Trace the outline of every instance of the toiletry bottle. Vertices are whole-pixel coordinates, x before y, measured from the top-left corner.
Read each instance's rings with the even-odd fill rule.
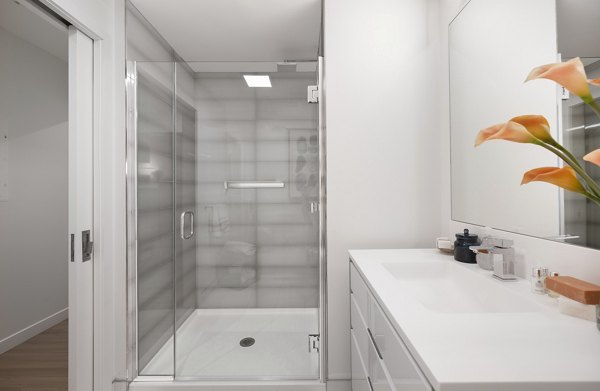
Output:
[[[550,297],[555,298],[557,298],[561,295],[556,292],[546,288],[547,293]],[[560,274],[557,272],[551,272],[547,275],[552,276],[557,276]]]
[[[539,267],[534,267],[532,270],[531,282],[532,292],[539,294],[546,294],[545,279],[548,274],[548,269]]]

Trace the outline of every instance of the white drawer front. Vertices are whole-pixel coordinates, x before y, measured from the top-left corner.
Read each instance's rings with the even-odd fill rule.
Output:
[[[367,327],[365,322],[359,314],[359,312],[356,301],[354,299],[353,295],[351,295],[351,319],[354,335],[360,351],[361,355],[365,360],[365,364],[368,357],[368,347],[370,343],[370,338],[367,331]]]
[[[361,354],[356,340],[354,331],[351,331],[351,345],[352,373],[352,377],[351,381],[352,391],[371,391],[370,388],[368,378],[367,371],[364,360]]]
[[[357,305],[363,316],[367,321],[369,312],[368,309],[368,298],[370,293],[360,274],[356,269],[352,262],[350,262],[350,288],[353,295],[356,301]]]
[[[397,391],[430,391],[431,387],[412,358],[406,347],[395,331],[383,312],[372,296],[369,305],[371,309],[371,319],[372,325],[371,332],[376,345],[382,357],[386,368]]]
[[[374,344],[369,344],[369,372],[371,385],[374,391],[393,391],[383,368],[384,368],[380,359],[373,345]]]

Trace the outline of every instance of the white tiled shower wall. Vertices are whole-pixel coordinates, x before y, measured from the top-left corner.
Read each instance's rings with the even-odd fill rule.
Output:
[[[199,73],[195,81],[195,106],[197,110],[198,170],[197,193],[198,295],[197,300],[199,308],[215,308],[318,307],[319,292],[318,259],[318,214],[311,214],[309,202],[317,200],[318,151],[317,146],[317,106],[306,103],[306,87],[316,83],[316,71],[290,74],[271,74],[273,88],[249,88],[240,74],[219,74]],[[315,175],[314,186],[308,186],[304,194],[297,192],[296,165],[291,150],[296,147],[294,135],[304,136],[309,150],[305,156],[308,175]],[[285,189],[224,189],[224,180],[279,180],[285,182]]]

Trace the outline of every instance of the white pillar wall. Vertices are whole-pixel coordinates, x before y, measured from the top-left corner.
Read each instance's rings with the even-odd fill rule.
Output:
[[[439,102],[440,62],[438,0],[325,0],[324,25],[326,70],[327,182],[328,320],[328,376],[331,389],[350,390],[350,359],[348,258],[347,250],[351,248],[408,248],[431,247],[440,230],[440,181]]]

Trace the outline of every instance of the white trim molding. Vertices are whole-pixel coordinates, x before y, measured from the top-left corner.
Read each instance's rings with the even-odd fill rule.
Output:
[[[43,332],[68,318],[68,308],[65,308],[35,323],[30,325],[19,331],[1,340],[0,341],[0,354],[1,354],[19,345],[33,337]]]
[[[314,381],[287,381],[283,382],[273,381],[219,381],[215,382],[207,381],[174,382],[150,381],[146,382],[142,381],[135,381],[128,387],[132,391],[183,391],[209,390],[218,391],[265,391],[269,390],[276,391],[325,391],[326,384],[316,380]]]

